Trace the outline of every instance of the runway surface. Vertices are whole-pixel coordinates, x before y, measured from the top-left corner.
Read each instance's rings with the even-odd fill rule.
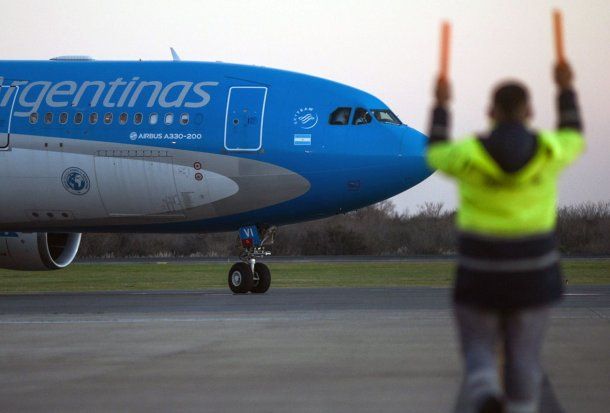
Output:
[[[48,294],[0,296],[0,411],[195,411],[218,412],[450,412],[459,384],[461,371],[450,308],[449,289],[422,288],[272,289],[267,295],[236,296],[222,290],[191,292]],[[562,411],[559,404],[568,412],[605,412],[610,402],[610,286],[570,287],[565,301],[555,311],[544,351],[545,369],[550,380],[545,385],[543,407],[545,413]]]

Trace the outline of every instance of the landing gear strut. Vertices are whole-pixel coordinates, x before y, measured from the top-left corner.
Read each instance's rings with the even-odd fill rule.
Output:
[[[257,258],[261,258],[272,255],[266,248],[273,244],[276,230],[276,227],[264,228],[260,228],[256,226],[240,227],[239,234],[240,246],[244,249],[240,255],[241,262],[235,263],[231,268],[228,275],[228,285],[232,292],[236,294],[244,294],[250,292],[257,294],[265,293],[269,289],[271,282],[271,274],[269,268],[264,264],[256,261]]]

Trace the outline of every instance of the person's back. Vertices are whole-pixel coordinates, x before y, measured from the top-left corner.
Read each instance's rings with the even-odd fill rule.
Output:
[[[449,99],[449,84],[439,79],[436,92],[437,101],[433,112],[427,159],[431,166],[456,179],[459,185],[460,201],[457,220],[459,261],[454,293],[456,312],[466,367],[466,375],[458,411],[501,411],[506,397],[506,411],[536,412],[541,376],[538,357],[550,304],[560,299],[563,290],[554,230],[556,221],[557,180],[560,172],[577,157],[584,147],[575,95],[571,86],[571,71],[567,63],[556,67],[556,81],[560,88],[559,103],[560,119],[557,131],[532,132],[525,125],[531,113],[527,91],[522,85],[513,82],[500,85],[494,92],[490,116],[496,124],[491,132],[483,136],[471,136],[456,142],[448,141],[449,115],[445,107]],[[494,347],[499,340],[504,340],[507,363],[504,393],[500,386]]]

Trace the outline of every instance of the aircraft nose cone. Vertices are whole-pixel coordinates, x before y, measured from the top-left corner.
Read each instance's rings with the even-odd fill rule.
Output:
[[[425,156],[426,147],[428,138],[420,132],[412,128],[406,127],[402,134],[402,154],[406,156]]]
[[[426,161],[426,151],[428,138],[420,132],[414,129],[407,127],[403,133],[402,140],[402,151],[403,165],[406,180],[409,185],[415,185],[430,176],[435,171],[430,169]]]

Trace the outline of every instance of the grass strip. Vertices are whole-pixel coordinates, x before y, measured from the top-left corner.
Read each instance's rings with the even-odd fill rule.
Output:
[[[43,272],[26,272],[6,270],[0,270],[0,293],[63,292],[161,290],[197,290],[213,288],[227,288],[227,274],[231,263],[182,264],[178,263],[137,263],[135,264],[75,264],[63,270]],[[272,288],[337,287],[388,287],[425,286],[446,287],[452,284],[455,263],[448,261],[420,262],[294,263],[269,263],[272,274]],[[610,284],[610,259],[599,259],[595,260],[567,260],[563,262],[564,273],[570,285],[603,284]]]

